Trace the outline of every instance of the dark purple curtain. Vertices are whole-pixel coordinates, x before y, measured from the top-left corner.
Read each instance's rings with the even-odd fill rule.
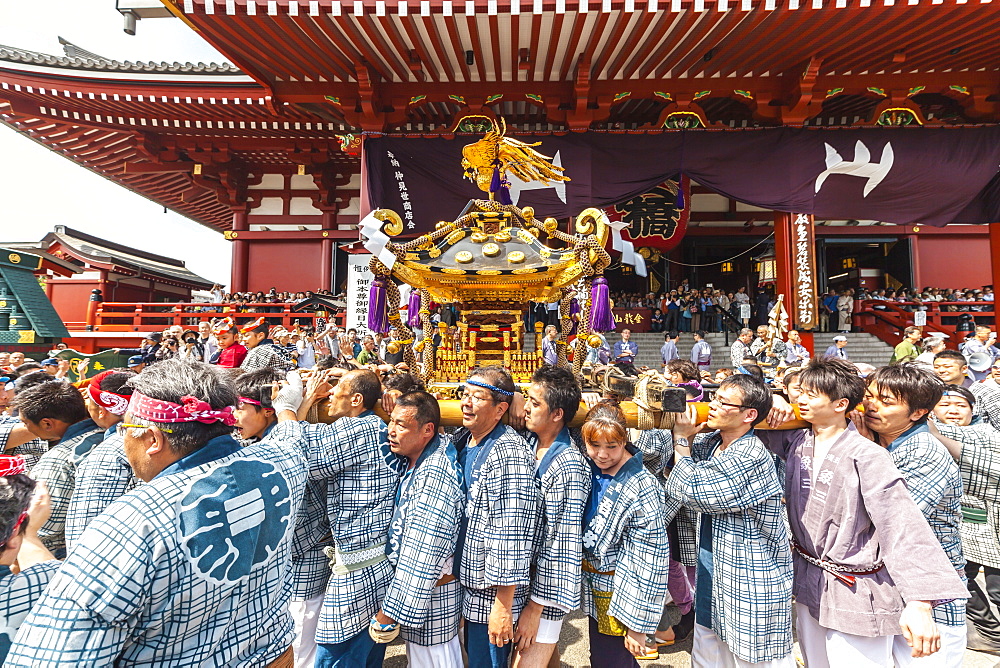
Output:
[[[736,131],[690,131],[635,133],[590,132],[561,135],[517,135],[520,140],[541,142],[537,149],[563,166],[571,180],[561,188],[513,182],[510,192],[515,204],[534,206],[539,215],[566,218],[590,206],[605,207],[631,199],[682,173],[697,182],[738,201],[774,210],[812,214],[821,219],[862,219],[904,224],[988,223],[1000,221],[1000,126],[968,128],[872,128],[856,129],[782,128]],[[428,139],[369,134],[364,143],[371,206],[390,208],[402,214],[409,232],[431,231],[438,220],[454,220],[470,200],[487,196],[461,175],[461,147],[480,139],[475,135]]]

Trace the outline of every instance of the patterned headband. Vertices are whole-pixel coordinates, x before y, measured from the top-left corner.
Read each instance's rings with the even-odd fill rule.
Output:
[[[249,404],[259,406],[261,406],[261,402],[256,400],[240,396],[238,399],[239,403]]]
[[[235,326],[232,317],[227,317],[212,326],[212,330],[213,335],[217,335],[225,333],[231,330]]]
[[[198,421],[207,424],[217,421],[221,421],[229,427],[235,424],[232,405],[219,410],[212,409],[208,403],[195,397],[188,395],[182,396],[180,404],[152,398],[134,391],[127,409],[134,417],[160,423],[182,423]]]
[[[120,416],[124,415],[128,409],[130,396],[118,394],[100,389],[100,385],[104,378],[114,372],[110,370],[93,377],[87,387],[90,398],[98,405],[105,410],[115,415]]]
[[[264,324],[265,318],[262,316],[256,320],[252,322],[241,327],[240,330],[242,333],[247,334]]]
[[[23,456],[17,455],[15,456],[0,456],[0,477],[4,477],[14,475],[27,473],[27,469],[25,460]]]
[[[465,380],[465,384],[476,386],[496,392],[509,397],[513,397],[514,393],[485,382],[473,380]]]

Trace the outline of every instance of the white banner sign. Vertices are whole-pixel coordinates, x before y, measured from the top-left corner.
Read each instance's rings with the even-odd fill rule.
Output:
[[[349,254],[348,261],[346,328],[355,328],[360,336],[368,333],[367,325],[369,290],[374,277],[369,268],[369,263],[373,255],[369,254]]]
[[[924,327],[927,323],[927,313],[924,311],[915,311],[914,314],[914,326]]]

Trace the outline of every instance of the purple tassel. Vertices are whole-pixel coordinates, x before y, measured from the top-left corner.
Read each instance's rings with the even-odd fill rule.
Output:
[[[369,307],[367,325],[369,330],[374,333],[384,334],[390,331],[388,319],[387,306],[387,301],[386,278],[379,276],[372,283],[369,292]]]
[[[408,304],[408,312],[407,325],[412,328],[420,327],[421,321],[419,311],[421,303],[421,297],[419,291],[413,288],[410,293]]]
[[[592,281],[591,300],[591,316],[590,331],[597,332],[615,331],[615,325],[610,302],[609,289],[606,278],[599,276]]]
[[[496,201],[503,205],[511,205],[512,201],[510,197],[509,189],[510,185],[509,182],[501,178],[499,166],[495,166],[491,182],[490,191],[494,196]]]
[[[500,174],[499,166],[495,166],[493,172],[490,188],[490,192],[495,194],[501,189],[502,185],[502,180]]]
[[[496,193],[496,200],[503,205],[512,205],[513,203],[510,194],[509,187],[510,185],[508,181],[504,180],[501,185],[500,191]]]
[[[574,297],[570,302],[569,316],[570,316],[572,324],[569,334],[571,336],[577,335],[579,323],[577,320],[572,320],[573,316],[579,314],[581,310],[578,300]]]
[[[685,201],[683,187],[683,178],[680,174],[678,177],[678,189],[676,198],[675,203],[675,207],[677,211],[683,211],[685,205]]]

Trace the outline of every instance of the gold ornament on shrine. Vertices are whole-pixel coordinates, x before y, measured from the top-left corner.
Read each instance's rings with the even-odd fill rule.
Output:
[[[492,363],[509,369],[516,382],[526,383],[542,362],[539,356],[541,331],[536,334],[536,351],[522,349],[527,331],[522,316],[528,302],[560,303],[561,335],[557,342],[560,364],[569,364],[568,357],[573,356],[573,369],[579,373],[586,355],[586,345],[593,340],[590,329],[591,283],[611,262],[604,247],[609,231],[604,213],[596,208],[585,209],[570,224],[571,233],[562,231],[554,218],[539,219],[532,208],[500,203],[491,193],[490,199],[473,199],[458,220],[438,222],[433,231],[408,241],[388,241],[384,247],[397,259],[391,268],[375,257],[370,264],[373,274],[387,280],[387,313],[399,313],[398,281],[407,284],[420,299],[419,322],[412,334],[404,319],[389,319],[396,340],[417,339],[416,345],[398,345],[411,369],[420,369],[420,376],[434,389],[445,391],[463,381],[471,369]],[[483,138],[463,148],[462,172],[484,192],[490,192],[495,170],[502,180],[509,173],[524,181],[569,181],[560,168],[529,145],[506,136],[503,122],[491,121],[494,127]],[[443,323],[436,329],[430,318],[430,302],[455,305],[459,316],[452,329]],[[575,297],[581,308],[575,341],[567,343],[574,320],[570,318],[570,301]],[[388,210],[377,210],[374,216],[395,228],[400,216]]]

